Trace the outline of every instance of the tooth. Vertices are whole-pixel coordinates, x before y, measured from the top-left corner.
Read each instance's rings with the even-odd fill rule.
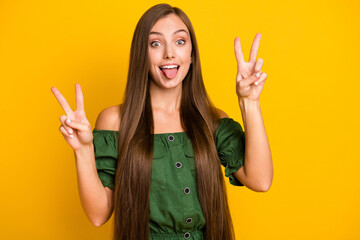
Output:
[[[177,65],[170,65],[161,67],[162,68],[170,69],[171,68],[177,68]]]

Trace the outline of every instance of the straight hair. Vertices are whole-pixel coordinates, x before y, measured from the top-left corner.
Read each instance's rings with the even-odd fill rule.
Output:
[[[114,202],[115,215],[114,220],[114,240],[141,239],[149,239],[149,217],[150,211],[149,207],[151,172],[152,168],[154,123],[149,90],[149,83],[150,79],[149,70],[150,66],[148,52],[148,45],[150,31],[158,20],[171,14],[178,16],[188,28],[192,44],[192,62],[188,72],[182,83],[182,90],[180,112],[181,123],[192,144],[196,163],[198,195],[206,223],[204,233],[206,239],[211,240],[215,239],[230,240],[234,239],[234,232],[227,199],[226,188],[214,140],[216,130],[219,123],[219,116],[216,109],[211,102],[206,92],[202,76],[198,47],[193,27],[187,15],[181,9],[165,4],[159,4],[152,7],[145,12],[137,24],[133,37],[131,46],[129,68],[123,103],[120,107],[121,115],[121,126],[119,130],[118,160],[115,183]]]

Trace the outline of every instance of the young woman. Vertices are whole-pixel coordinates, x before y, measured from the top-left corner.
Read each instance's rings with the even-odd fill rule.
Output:
[[[80,85],[76,84],[76,95],[77,109],[73,112],[60,92],[53,86],[52,91],[67,114],[60,117],[61,125],[59,130],[75,152],[79,192],[83,208],[91,222],[98,227],[108,221],[115,209],[113,239],[234,239],[234,233],[226,195],[226,190],[221,168],[221,163],[225,168],[225,175],[233,185],[244,186],[255,191],[267,191],[271,186],[273,175],[271,154],[260,109],[259,98],[267,75],[261,71],[263,63],[262,59],[256,59],[261,34],[257,34],[252,46],[249,63],[244,61],[239,38],[235,38],[235,51],[238,67],[236,90],[244,124],[245,133],[240,124],[230,118],[222,111],[213,106],[205,90],[202,77],[198,48],[193,28],[190,21],[183,11],[165,4],[159,4],[149,9],[141,18],[136,27],[132,41],[128,77],[123,104],[103,109],[99,115],[93,131],[85,115],[82,91]]]

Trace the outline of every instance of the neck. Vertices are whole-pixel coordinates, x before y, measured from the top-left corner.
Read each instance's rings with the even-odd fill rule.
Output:
[[[180,84],[176,87],[168,89],[161,88],[159,87],[155,84],[151,82],[150,83],[149,89],[150,93],[151,103],[153,111],[160,111],[165,112],[169,114],[173,114],[174,113],[179,112],[181,101],[182,88],[182,84]]]

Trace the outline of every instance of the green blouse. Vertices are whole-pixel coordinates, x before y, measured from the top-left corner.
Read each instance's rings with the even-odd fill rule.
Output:
[[[154,134],[154,150],[152,172],[150,188],[150,239],[171,239],[175,240],[186,239],[203,239],[203,231],[205,224],[205,220],[198,197],[196,182],[196,166],[191,142],[184,131],[175,133]],[[215,142],[221,164],[225,167],[225,176],[228,177],[231,184],[237,186],[244,186],[232,175],[244,164],[245,142],[245,134],[240,124],[230,118],[221,118],[215,137]],[[100,180],[104,186],[114,189],[118,150],[118,131],[102,130],[97,130],[93,130],[96,166]]]

